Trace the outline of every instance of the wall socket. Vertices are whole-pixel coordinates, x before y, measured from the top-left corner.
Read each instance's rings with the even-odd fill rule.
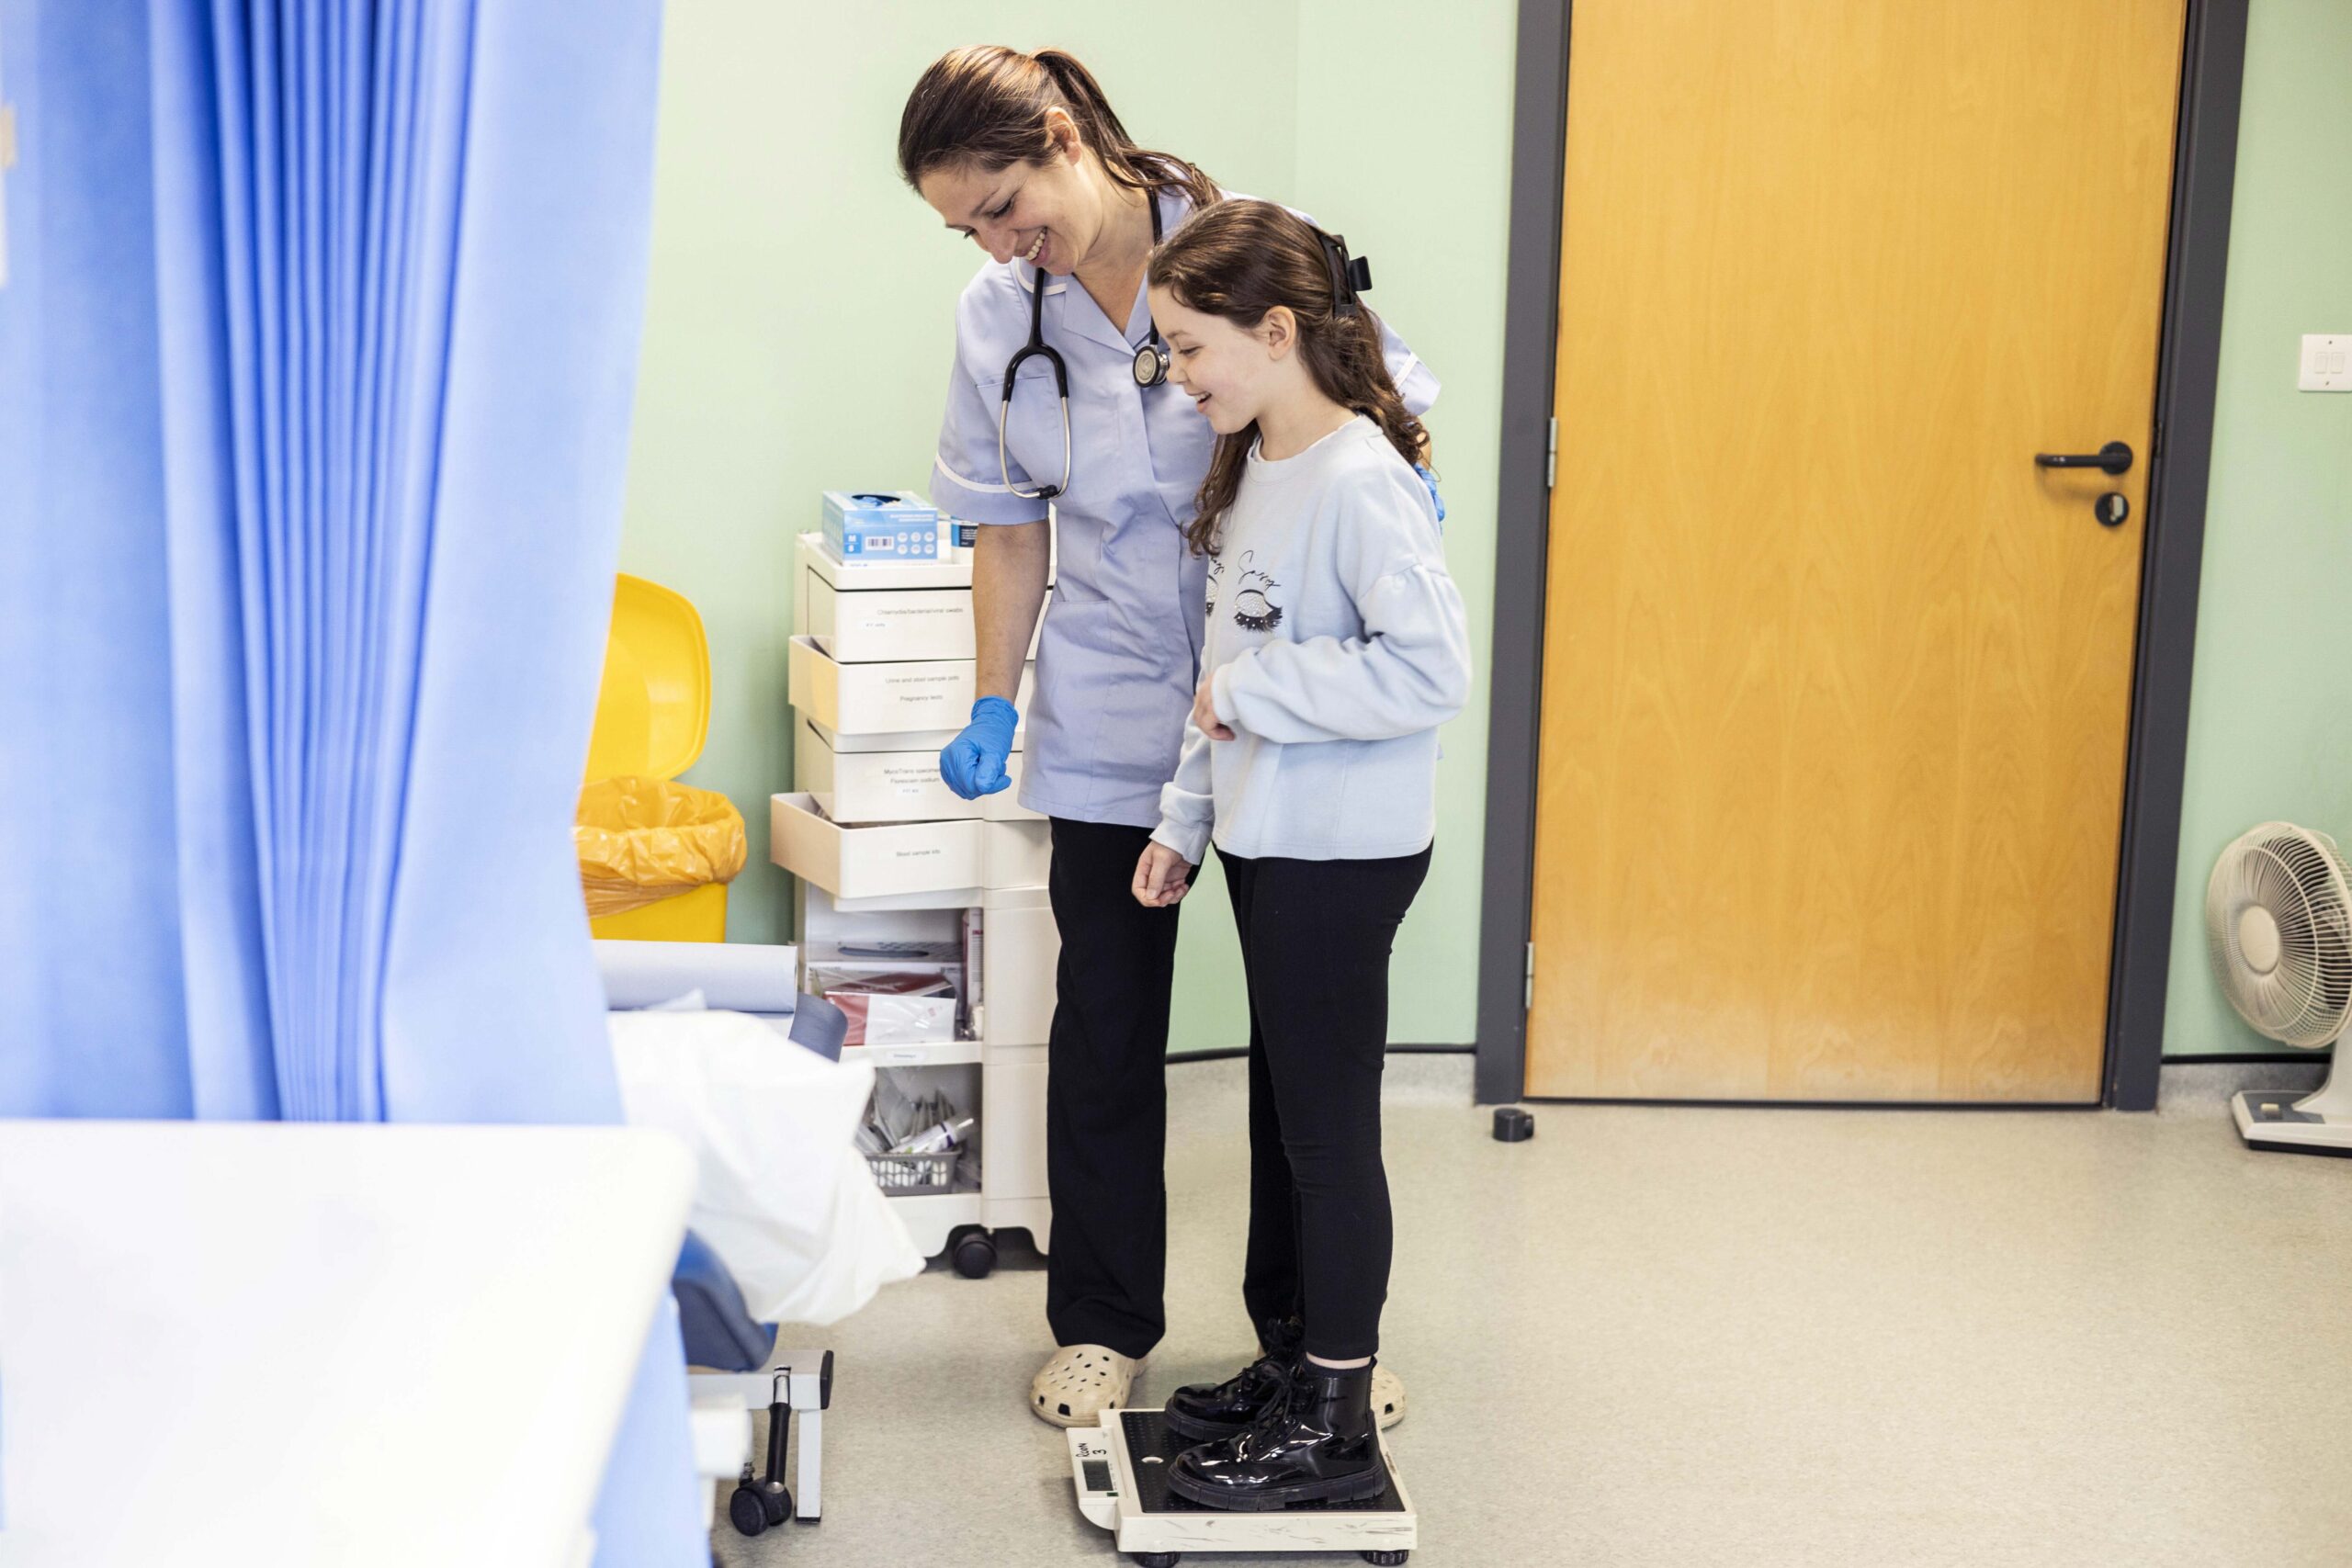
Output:
[[[2306,334],[2302,335],[2298,389],[2309,391],[2352,391],[2352,334]]]

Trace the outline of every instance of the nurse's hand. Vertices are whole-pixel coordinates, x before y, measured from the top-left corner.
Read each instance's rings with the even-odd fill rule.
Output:
[[[1018,720],[1014,705],[1001,697],[983,696],[973,705],[967,727],[940,752],[939,762],[942,778],[959,797],[969,800],[1006,789],[1010,782],[1006,771]]]
[[[1187,893],[1192,865],[1173,850],[1156,841],[1148,844],[1139,861],[1131,888],[1136,897],[1146,908],[1161,908],[1176,904]]]
[[[1196,690],[1191,722],[1213,740],[1229,740],[1235,739],[1235,731],[1218,717],[1215,708],[1213,687],[1214,671],[1204,671]]]

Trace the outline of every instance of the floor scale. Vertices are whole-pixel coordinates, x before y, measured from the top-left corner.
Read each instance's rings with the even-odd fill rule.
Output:
[[[1389,1483],[1382,1495],[1351,1503],[1310,1502],[1264,1513],[1209,1509],[1171,1495],[1165,1469],[1196,1441],[1170,1431],[1159,1409],[1105,1410],[1099,1427],[1067,1431],[1079,1506],[1088,1520],[1114,1533],[1116,1546],[1146,1568],[1173,1568],[1183,1552],[1356,1552],[1372,1564],[1403,1565],[1417,1542],[1417,1517],[1397,1468],[1383,1439]]]

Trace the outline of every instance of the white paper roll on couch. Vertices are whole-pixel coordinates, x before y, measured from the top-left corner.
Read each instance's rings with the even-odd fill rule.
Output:
[[[651,1007],[699,990],[710,1009],[763,1014],[789,1014],[794,1010],[797,993],[797,951],[796,946],[717,942],[620,941],[599,940],[593,943],[610,1010],[624,1010]]]

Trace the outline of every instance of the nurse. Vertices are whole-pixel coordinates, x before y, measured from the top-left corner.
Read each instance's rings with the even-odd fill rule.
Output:
[[[1051,818],[1050,901],[1063,943],[1048,1053],[1047,1153],[1053,1224],[1046,1314],[1058,1348],[1030,1388],[1030,1409],[1056,1426],[1092,1426],[1105,1405],[1127,1404],[1135,1371],[1164,1334],[1166,1048],[1179,906],[1147,909],[1129,892],[1136,863],[1159,820],[1159,788],[1174,772],[1203,648],[1205,562],[1184,545],[1216,434],[1186,394],[1167,382],[1145,295],[1145,264],[1155,242],[1222,192],[1194,164],[1135,144],[1089,71],[1067,52],[981,46],[950,51],[923,73],[904,107],[898,148],[901,174],[946,224],[989,254],[957,304],[955,359],[930,497],[944,513],[980,525],[973,556],[978,692],[968,727],[941,754],[943,778],[967,799],[1006,788],[1023,660],[1057,558],[1027,722],[1020,804]],[[1250,1051],[1251,1213],[1244,1294],[1261,1355],[1224,1393],[1246,1402],[1269,1368],[1297,1353],[1298,1263],[1288,1166],[1274,1131],[1271,1085],[1254,1027]],[[1437,380],[1391,333],[1386,360],[1406,405],[1418,416],[1435,400]],[[1401,1413],[1402,1392],[1391,1377],[1374,1389],[1374,1408]]]

